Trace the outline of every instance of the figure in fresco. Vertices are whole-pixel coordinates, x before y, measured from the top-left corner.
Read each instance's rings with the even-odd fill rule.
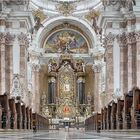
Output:
[[[70,47],[72,48],[76,48],[78,44],[78,43],[75,38],[70,42]]]
[[[35,24],[34,28],[36,31],[39,30],[40,27],[45,27],[41,24],[41,20],[40,17],[35,16],[34,18],[35,22]]]

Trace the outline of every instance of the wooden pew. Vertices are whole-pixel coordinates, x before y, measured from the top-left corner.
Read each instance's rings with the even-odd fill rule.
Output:
[[[123,112],[124,104],[124,100],[122,100],[118,99],[117,104],[117,113],[116,117],[117,121],[117,129],[123,129]]]
[[[107,110],[107,129],[110,130],[111,128],[111,105],[108,105]]]
[[[16,108],[15,99],[9,99],[9,103],[10,113],[10,129],[17,129],[17,115]]]
[[[101,112],[101,130],[105,129],[104,128],[104,109],[102,107]]]
[[[2,122],[1,124],[2,120],[2,107],[0,103],[0,130],[2,127]]]
[[[27,122],[26,117],[26,109],[25,105],[23,105],[21,106],[22,116],[22,123],[21,121],[22,125],[22,129],[26,129],[26,120]]]
[[[30,116],[29,107],[26,107],[26,128],[29,129],[30,129]]]
[[[123,128],[126,129],[131,129],[131,110],[133,99],[133,92],[132,91],[128,91],[130,92],[124,95],[124,106],[123,119],[124,119],[123,124]]]
[[[37,130],[48,130],[49,128],[49,122],[48,118],[46,118],[36,113],[34,113],[32,114],[33,120],[33,127],[36,126]]]
[[[100,113],[96,113],[95,115],[94,113],[94,130],[98,132],[100,132],[101,128],[101,114]]]
[[[131,110],[132,122],[132,128],[135,129],[140,129],[140,89],[139,89],[136,87],[134,87],[132,91],[133,91],[133,102]]]
[[[117,105],[114,101],[112,104],[111,111],[111,129],[116,129],[116,115],[117,109]]]
[[[103,120],[104,130],[108,129],[107,128],[107,108],[105,106],[104,111],[104,118]]]
[[[32,109],[30,107],[29,111],[30,119],[30,129],[32,129]]]
[[[93,126],[94,121],[93,116],[90,117],[85,120],[85,127],[86,131],[89,131],[94,130],[94,124]]]
[[[0,101],[2,109],[1,120],[1,128],[4,129],[9,129],[10,127],[10,111],[9,106],[8,95],[4,94],[5,95],[0,95]]]
[[[21,104],[20,102],[17,102],[16,105],[17,119],[17,129],[22,129],[22,117]]]

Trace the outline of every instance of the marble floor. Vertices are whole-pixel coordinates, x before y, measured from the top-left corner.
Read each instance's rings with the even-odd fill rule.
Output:
[[[90,132],[86,132],[86,133],[82,130],[65,130],[61,129],[63,130],[55,131],[55,130],[47,132],[43,131],[38,132],[35,134],[34,134],[30,131],[31,132],[26,131],[28,132],[1,132],[0,135],[0,140],[140,140],[140,137],[138,136],[130,136],[126,135],[122,136],[121,135],[111,136],[110,135],[104,136],[100,134],[94,134]]]

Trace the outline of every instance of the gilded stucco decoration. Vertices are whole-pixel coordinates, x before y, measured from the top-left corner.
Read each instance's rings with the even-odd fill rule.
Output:
[[[47,17],[44,13],[44,12],[39,9],[35,11],[33,11],[34,18],[35,17],[39,17],[41,22],[45,20]]]
[[[87,20],[92,21],[94,17],[95,18],[98,18],[100,15],[100,11],[99,11],[92,9],[85,15],[85,17]]]
[[[100,15],[100,11],[99,11],[92,9],[91,9],[88,14],[85,15],[85,18],[89,21],[90,21],[94,30],[96,34],[101,34],[102,30],[102,29],[98,27],[97,22],[98,19]]]
[[[75,91],[76,87],[75,86],[75,76],[72,68],[71,67],[71,66],[66,60],[61,67],[58,74],[58,92],[59,90],[58,97],[60,102],[59,105],[58,110],[58,114],[59,116],[62,115],[61,117],[71,117],[75,115],[74,113],[75,113],[74,109],[75,97],[76,96]]]
[[[78,114],[83,114],[83,115],[87,112],[85,111],[87,106],[87,105],[78,106],[78,93],[76,92],[77,88],[77,78],[80,77],[83,79],[85,75],[85,63],[83,59],[76,59],[74,60],[71,54],[65,53],[67,54],[62,54],[59,59],[55,59],[53,58],[49,60],[48,68],[48,72],[49,78],[54,76],[56,79],[56,90],[57,92],[55,97],[56,101],[54,104],[50,104],[48,105],[50,114],[56,114],[54,115],[60,118],[66,118],[64,117],[72,118]],[[51,108],[54,108],[55,106],[55,113],[53,113],[51,112]],[[44,112],[47,112],[45,108],[45,111],[41,110]],[[46,105],[47,107],[47,104]]]
[[[38,9],[39,10],[33,11],[33,12],[35,23],[34,29],[37,30],[41,27],[43,27],[42,23],[47,17],[44,13],[43,11]]]
[[[76,5],[74,3],[66,2],[63,2],[59,3],[57,6],[56,4],[56,9],[65,16],[68,16],[72,14],[76,8]]]

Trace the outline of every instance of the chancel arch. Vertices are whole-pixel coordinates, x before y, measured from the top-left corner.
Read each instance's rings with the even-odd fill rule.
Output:
[[[95,49],[97,45],[97,37],[93,28],[87,24],[88,23],[76,17],[68,17],[57,17],[54,19],[46,19],[43,24],[43,27],[38,30],[36,48],[42,52],[38,55],[40,64],[43,69],[44,73],[40,74],[47,80],[41,80],[43,83],[43,87],[40,83],[40,90],[41,88],[40,97],[40,103],[41,107],[39,111],[42,115],[52,117],[51,123],[55,122],[59,123],[60,122],[65,122],[65,119],[68,119],[74,126],[77,123],[83,123],[86,117],[90,115],[94,110],[94,83],[95,85],[94,78],[94,71],[92,67],[94,63],[93,54],[94,47]]]
[[[56,17],[48,20],[48,19],[45,20],[43,24],[43,28],[40,28],[37,34],[37,47],[43,48],[42,47],[46,38],[51,32],[51,30],[56,29],[56,27],[60,26],[63,27],[67,24],[69,27],[69,25],[71,26],[75,26],[75,27],[80,29],[82,33],[86,36],[87,39],[89,39],[88,42],[90,46],[90,48],[91,48],[95,47],[98,42],[97,41],[97,37],[95,32],[91,26],[85,21],[76,17],[74,17],[68,16],[70,17],[58,16],[60,17]]]

